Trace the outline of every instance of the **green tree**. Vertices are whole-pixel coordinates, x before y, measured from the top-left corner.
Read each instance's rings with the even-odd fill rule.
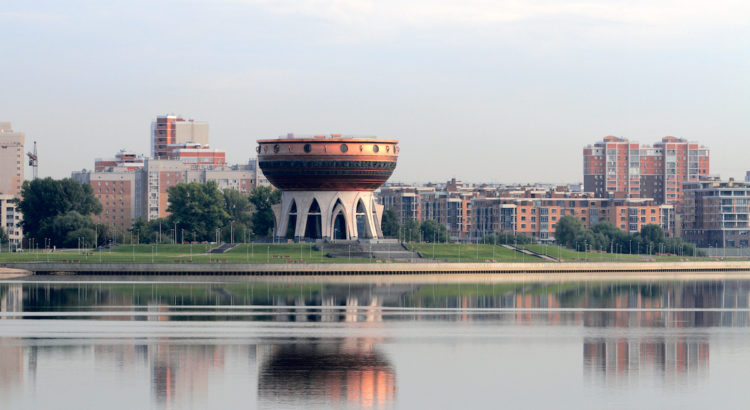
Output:
[[[704,252],[700,251],[692,244],[683,241],[677,238],[667,238],[663,229],[660,225],[651,224],[643,227],[640,233],[632,235],[619,229],[607,221],[601,222],[589,229],[583,229],[583,223],[577,228],[570,228],[569,225],[578,225],[566,220],[566,225],[562,225],[564,233],[563,238],[568,238],[565,242],[557,240],[562,244],[573,249],[587,249],[618,253],[651,254],[662,252],[684,256],[704,256]],[[569,235],[575,232],[572,241]]]
[[[230,189],[223,190],[225,210],[229,216],[227,225],[223,231],[223,236],[225,241],[231,241],[244,240],[243,236],[248,232],[252,232],[252,220],[254,209],[254,205],[250,202],[248,197],[236,190]]]
[[[143,218],[138,218],[128,230],[131,233],[138,236],[138,242],[141,243],[148,244],[155,243],[157,240],[158,232],[154,232],[152,224]]]
[[[210,181],[206,183],[181,183],[168,189],[168,195],[169,205],[167,209],[170,213],[169,224],[177,227],[178,242],[181,237],[180,232],[184,231],[190,240],[194,235],[197,240],[212,240],[216,230],[224,225],[229,216],[224,208],[224,198],[215,181]]]
[[[58,217],[64,216],[74,211],[75,215],[68,215],[67,221],[74,219],[89,228],[94,225],[89,215],[101,213],[102,207],[94,195],[91,186],[87,184],[82,184],[70,178],[55,180],[51,178],[44,178],[31,181],[25,181],[22,188],[21,199],[17,201],[17,206],[24,216],[21,225],[27,238],[34,238],[36,242],[42,243],[46,237],[51,240],[52,245],[60,247],[71,243],[67,238],[69,232],[60,230],[54,227],[60,227],[60,221],[55,225],[54,220]]]
[[[421,237],[421,228],[420,223],[416,219],[410,218],[405,223],[401,230],[401,238],[406,242],[418,242]]]
[[[162,218],[149,221],[143,218],[138,218],[128,230],[132,234],[137,235],[139,243],[149,244],[154,243],[173,243],[174,237],[172,230],[174,227],[167,218]],[[107,242],[116,234],[110,226],[105,228],[100,228],[100,232],[107,236]],[[187,230],[185,240],[193,240],[192,232],[188,235]]]
[[[423,241],[428,242],[433,242],[440,243],[448,241],[448,236],[447,227],[443,224],[441,224],[434,220],[430,220],[423,221],[420,227],[421,232]]]
[[[94,223],[90,217],[82,215],[76,211],[72,211],[59,215],[45,221],[38,233],[45,238],[50,238],[53,245],[66,248],[76,248],[80,246],[89,247],[95,246],[95,239],[96,235]]]
[[[576,237],[582,234],[584,230],[583,222],[573,216],[567,215],[560,218],[556,225],[555,232],[555,238],[558,243],[568,247],[575,247]]]
[[[387,208],[383,213],[381,223],[381,228],[382,232],[385,237],[397,237],[399,234],[400,225],[398,221],[398,216],[393,208]]]
[[[482,237],[482,242],[486,244],[498,244],[518,245],[529,244],[533,242],[533,238],[522,234],[515,234],[508,232],[504,232],[497,234],[492,234],[486,235]]]
[[[9,237],[8,235],[3,228],[3,227],[0,226],[0,245],[9,241]]]
[[[122,232],[119,232],[111,226],[106,224],[98,223],[94,227],[96,234],[96,238],[97,246],[103,246],[112,243],[122,243]]]
[[[642,227],[640,235],[645,241],[650,243],[656,245],[663,243],[665,239],[665,234],[663,229],[661,226],[654,224],[649,224]]]
[[[251,191],[249,198],[249,202],[255,207],[255,211],[252,215],[251,224],[254,235],[265,237],[271,236],[275,225],[275,217],[272,210],[272,206],[279,203],[281,199],[281,191],[275,189],[267,186],[258,186]]]

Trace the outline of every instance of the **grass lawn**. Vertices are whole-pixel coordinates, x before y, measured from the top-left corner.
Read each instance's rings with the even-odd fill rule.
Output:
[[[408,245],[410,249],[420,252],[425,259],[433,259],[444,262],[460,262],[465,263],[478,262],[482,263],[495,261],[500,262],[546,262],[542,259],[524,254],[503,247],[499,245],[481,244],[433,244],[419,244],[416,243]]]
[[[38,262],[109,263],[272,263],[350,263],[349,258],[327,258],[323,252],[317,251],[309,244],[267,244],[241,244],[235,248],[223,254],[207,254],[206,252],[216,245],[200,244],[156,245],[121,245],[112,249],[97,251],[60,250],[53,253],[40,251],[16,253],[0,252],[0,262]],[[351,263],[377,263],[374,259],[352,258]]]
[[[211,254],[205,253],[216,245],[209,244],[147,245],[121,245],[112,249],[97,251],[59,250],[53,253],[41,251],[27,251],[19,253],[0,252],[0,262],[48,262],[83,263],[227,263],[277,264],[288,263],[378,263],[376,259],[360,258],[327,258],[323,252],[315,250],[313,244],[306,243],[290,244],[259,244],[242,244],[223,254]],[[474,263],[497,262],[507,263],[518,262],[548,262],[540,258],[523,254],[498,245],[482,244],[426,244],[413,243],[408,245],[410,249],[421,253],[425,261]],[[704,261],[721,260],[717,258],[685,257],[662,255],[647,255],[611,254],[595,252],[580,252],[551,245],[532,244],[520,246],[538,253],[561,259],[565,262],[589,261],[594,262],[628,262],[651,261],[663,262],[689,260],[694,261]],[[726,258],[726,260],[747,260],[747,258]]]
[[[700,257],[669,255],[659,255],[615,254],[600,252],[578,252],[574,250],[553,245],[529,244],[531,245],[519,245],[519,248],[525,248],[541,254],[547,255],[557,259],[561,259],[565,262],[581,262],[585,261],[602,262],[639,262],[646,261],[667,262],[692,261],[710,261],[721,260],[720,258],[712,257]],[[728,257],[724,260],[745,260],[748,258],[734,258]]]

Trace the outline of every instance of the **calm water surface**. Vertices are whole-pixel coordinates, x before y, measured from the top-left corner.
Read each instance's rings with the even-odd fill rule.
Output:
[[[469,277],[458,283],[411,283],[382,280],[310,280],[302,283],[285,280],[236,278],[222,279],[183,279],[39,278],[0,282],[0,408],[123,408],[529,408],[747,408],[747,382],[750,377],[750,281],[734,280],[713,281],[587,282],[556,281],[507,283]]]

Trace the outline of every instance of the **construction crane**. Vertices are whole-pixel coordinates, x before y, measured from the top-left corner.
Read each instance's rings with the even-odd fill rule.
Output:
[[[29,164],[33,169],[33,179],[36,180],[38,176],[38,162],[37,147],[37,143],[38,142],[34,141],[34,145],[33,152],[28,152],[27,155],[29,159]]]

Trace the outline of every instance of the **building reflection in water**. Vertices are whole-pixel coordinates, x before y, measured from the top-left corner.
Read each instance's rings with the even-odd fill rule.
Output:
[[[164,343],[143,346],[147,352],[151,376],[152,401],[160,405],[179,408],[205,402],[209,387],[211,374],[224,368],[225,362],[225,350],[233,347],[221,345],[211,345],[173,344],[164,339]],[[240,357],[247,357],[249,362],[253,357],[248,353],[252,350],[250,346],[242,346]]]
[[[299,343],[258,346],[258,357],[259,378],[258,387],[260,402],[273,403],[282,400],[294,406],[321,405],[338,407],[347,406],[366,408],[376,408],[392,406],[396,391],[396,380],[394,368],[384,356],[375,347],[374,341],[366,339],[343,339],[341,340],[321,340]]]
[[[716,281],[708,282],[638,283],[558,283],[438,285],[285,285],[218,283],[199,285],[146,285],[0,284],[0,309],[4,312],[101,309],[119,310],[124,306],[161,315],[100,317],[105,320],[207,320],[202,318],[168,316],[179,305],[214,306],[224,304],[267,306],[268,316],[224,317],[219,313],[212,320],[246,320],[292,322],[314,322],[363,323],[356,326],[374,326],[373,322],[409,320],[486,321],[512,325],[583,326],[582,366],[588,379],[627,384],[630,378],[647,372],[657,374],[666,382],[707,375],[710,356],[709,339],[700,329],[712,327],[749,327],[750,281]],[[95,359],[125,368],[139,367],[149,372],[152,402],[169,407],[207,402],[209,388],[230,362],[257,376],[257,400],[270,403],[285,399],[293,407],[312,405],[323,407],[381,407],[394,403],[397,389],[395,368],[378,348],[382,340],[371,338],[315,338],[229,345],[177,343],[172,339],[135,340],[132,344],[88,345],[77,350],[94,354]],[[39,346],[21,339],[1,338],[0,343],[0,393],[16,392],[25,381],[34,381],[38,351],[67,350],[65,346]],[[426,316],[423,312],[387,314],[385,308],[442,308]],[[502,312],[476,314],[467,308],[508,308]],[[686,336],[680,329],[698,329]]]
[[[606,382],[613,382],[617,384],[627,383],[631,378],[642,372],[648,372],[661,374],[666,382],[676,381],[688,377],[705,377],[708,371],[709,359],[709,345],[707,340],[687,340],[683,338],[668,339],[662,338],[644,338],[632,340],[621,338],[606,339],[602,338],[584,338],[583,361],[585,375],[594,378],[598,377]]]

